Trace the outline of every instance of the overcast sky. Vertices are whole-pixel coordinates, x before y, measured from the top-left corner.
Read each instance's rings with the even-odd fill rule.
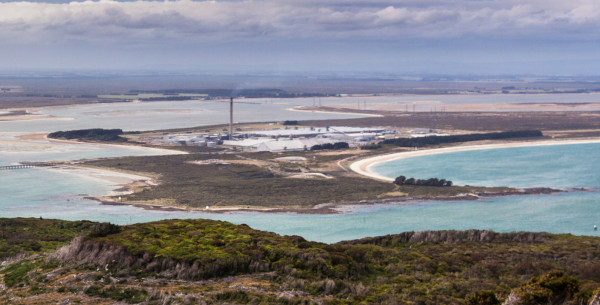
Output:
[[[70,69],[167,70],[201,72],[376,72],[402,74],[484,74],[600,75],[600,0],[501,0],[477,1],[443,0],[403,0],[399,1],[357,0],[318,1],[314,0],[216,1],[98,1],[70,2],[62,0],[0,2],[0,69]]]

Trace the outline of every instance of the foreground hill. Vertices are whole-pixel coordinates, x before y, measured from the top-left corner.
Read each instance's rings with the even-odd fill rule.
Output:
[[[499,304],[502,300],[509,304],[590,304],[600,286],[600,238],[542,233],[498,233],[480,230],[407,232],[399,234],[328,244],[307,241],[298,236],[284,236],[252,229],[247,226],[209,220],[170,220],[124,226],[101,223],[29,219],[0,219],[0,303],[29,304],[85,303],[90,304],[138,303],[149,304],[463,304]]]

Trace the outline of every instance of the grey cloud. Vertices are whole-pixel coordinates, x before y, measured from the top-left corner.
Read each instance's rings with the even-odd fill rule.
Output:
[[[336,0],[327,2],[308,0],[269,0],[257,2],[195,2],[187,0],[164,2],[121,2],[105,0],[97,2],[88,1],[57,4],[48,3],[20,2],[0,3],[0,37],[24,40],[68,38],[72,36],[91,37],[104,40],[151,39],[158,37],[167,37],[203,40],[227,40],[259,36],[268,39],[276,39],[289,37],[324,38],[335,36],[379,37],[383,39],[400,36],[457,37],[468,35],[508,35],[519,37],[556,30],[558,37],[563,30],[571,39],[574,30],[589,29],[585,35],[597,35],[600,22],[600,2],[584,0],[564,1],[543,1],[539,0],[521,1],[433,1],[382,1]]]

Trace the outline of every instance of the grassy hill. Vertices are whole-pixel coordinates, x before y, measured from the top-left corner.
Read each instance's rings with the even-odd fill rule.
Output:
[[[89,304],[139,303],[152,304],[493,304],[509,299],[510,304],[588,304],[600,286],[600,238],[542,233],[498,233],[480,230],[407,232],[399,234],[328,244],[307,241],[298,236],[283,236],[221,221],[205,220],[171,220],[122,226],[87,222],[29,219],[0,219],[3,228],[10,228],[12,233],[0,235],[0,244],[11,240],[12,248],[1,253],[3,261],[0,270],[0,303],[29,304],[53,304],[68,301]],[[55,241],[35,248],[25,246],[41,237],[56,236]]]

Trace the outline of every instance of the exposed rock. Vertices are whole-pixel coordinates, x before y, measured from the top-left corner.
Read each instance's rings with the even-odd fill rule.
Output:
[[[227,267],[222,264],[207,262],[209,263],[202,263],[198,261],[188,262],[166,257],[155,257],[148,253],[138,254],[131,254],[124,246],[77,237],[70,244],[61,248],[51,255],[50,258],[62,262],[68,262],[81,265],[86,264],[92,264],[99,265],[106,270],[116,266],[120,269],[142,269],[148,272],[156,273],[168,278],[173,278],[190,280],[195,279],[208,278],[207,273],[212,276],[225,273],[222,269]],[[235,258],[225,262],[238,265],[248,265],[248,272],[261,272],[268,271],[269,266],[268,263],[262,264],[252,264],[249,258]]]
[[[394,244],[405,243],[454,243],[471,241],[472,242],[508,242],[531,243],[545,242],[549,238],[547,233],[518,232],[498,233],[487,230],[473,230],[460,231],[452,230],[433,231],[405,232],[398,234],[366,238],[345,242],[349,244],[375,244],[390,243]]]
[[[597,291],[594,295],[590,301],[589,305],[600,305],[600,291]]]
[[[516,305],[520,304],[521,300],[514,292],[511,292],[504,302],[503,301],[502,305]]]

